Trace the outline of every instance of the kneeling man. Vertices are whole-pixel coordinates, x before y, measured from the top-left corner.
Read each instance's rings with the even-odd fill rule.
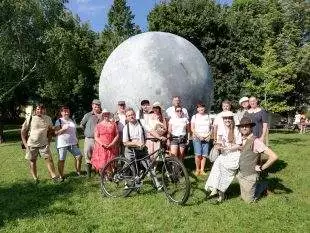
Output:
[[[276,154],[262,142],[257,138],[253,137],[252,128],[255,124],[247,117],[243,117],[240,121],[239,125],[237,125],[242,136],[242,144],[243,148],[241,152],[239,163],[239,171],[237,175],[238,180],[240,185],[241,197],[244,201],[248,202],[252,202],[258,198],[260,194],[257,189],[258,183],[259,173],[266,169],[274,163],[278,158]],[[259,164],[260,158],[260,153],[264,153],[268,158],[266,162],[261,165]]]

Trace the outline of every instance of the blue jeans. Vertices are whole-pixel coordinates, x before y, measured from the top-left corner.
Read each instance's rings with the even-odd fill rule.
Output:
[[[195,138],[193,141],[194,153],[197,157],[198,156],[208,157],[209,151],[209,142],[205,141],[201,141],[201,140]]]

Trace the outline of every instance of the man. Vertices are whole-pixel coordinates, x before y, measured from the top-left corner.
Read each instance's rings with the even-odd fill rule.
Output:
[[[143,126],[140,121],[136,119],[136,116],[134,111],[131,107],[126,110],[126,118],[128,122],[125,126],[123,130],[123,141],[125,148],[125,157],[131,161],[136,157],[136,158],[140,158],[144,157],[148,155],[147,147],[145,146],[146,138],[146,130]],[[153,169],[150,172],[151,177],[157,190],[161,190],[162,186],[159,182]],[[142,160],[142,164],[146,169],[150,163],[150,159],[148,158],[143,161]]]
[[[235,115],[234,121],[235,119],[235,124],[239,124],[240,121],[243,117],[245,113],[249,108],[249,98],[247,97],[242,97],[239,101],[240,108]]]
[[[124,155],[124,146],[122,142],[123,129],[126,123],[126,117],[125,113],[126,107],[126,102],[124,101],[118,101],[118,108],[115,114],[114,115],[114,120],[116,123],[118,128],[119,136],[120,138],[118,142],[119,144],[119,153],[120,155]]]
[[[53,131],[53,125],[50,117],[43,114],[45,111],[43,104],[37,104],[35,107],[35,115],[31,116],[31,119],[25,121],[22,126],[21,133],[22,142],[26,150],[26,157],[29,161],[31,174],[36,183],[39,183],[38,179],[37,168],[36,163],[38,155],[44,158],[47,167],[50,175],[53,181],[57,183],[57,178],[55,173],[55,169],[50,149],[49,144],[49,139],[48,137],[49,133]]]
[[[222,129],[224,127],[224,123],[222,115],[225,111],[226,112],[230,111],[231,107],[231,102],[228,100],[224,100],[222,103],[222,112],[218,113],[215,118],[213,124],[213,137],[216,141],[217,137],[217,135],[218,131]]]
[[[181,100],[179,96],[174,96],[172,102],[172,106],[167,109],[166,112],[166,113],[168,117],[168,119],[175,118],[176,116],[175,108],[181,106]],[[182,110],[184,117],[189,118],[187,109],[186,108],[182,108]]]
[[[82,120],[81,121],[80,125],[84,130],[85,141],[84,142],[84,147],[85,163],[87,175],[89,178],[91,175],[91,167],[92,169],[91,160],[92,154],[95,141],[94,138],[94,132],[96,125],[100,122],[101,118],[101,104],[100,100],[96,99],[95,98],[92,102],[92,111],[85,114]]]
[[[237,126],[242,136],[242,146],[241,153],[239,161],[239,170],[237,176],[240,185],[241,197],[244,201],[249,202],[255,201],[260,195],[264,189],[260,189],[257,181],[259,177],[259,173],[265,170],[273,164],[278,158],[278,156],[260,140],[254,136],[252,130],[255,125],[249,117],[243,117],[240,122]],[[267,160],[264,164],[260,165],[260,154],[262,153],[267,156]]]
[[[146,114],[147,116],[150,112],[150,104],[149,100],[142,100],[140,104],[141,106],[137,112],[136,113],[136,118],[139,119],[144,119]]]

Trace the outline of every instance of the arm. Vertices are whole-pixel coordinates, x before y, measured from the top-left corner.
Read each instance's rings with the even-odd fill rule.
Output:
[[[28,128],[29,126],[27,120],[23,123],[21,131],[21,137],[23,145],[27,148],[27,144]]]
[[[88,114],[85,114],[80,123],[80,127],[83,129],[85,129],[85,126],[88,120]]]
[[[271,166],[277,159],[278,161],[278,157],[270,148],[266,147],[265,151],[264,149],[264,155],[265,153],[268,157],[268,160],[262,165],[261,166],[257,165],[255,166],[255,170],[259,172],[264,170]]]
[[[268,123],[263,123],[262,135],[261,136],[259,139],[263,142],[266,136],[267,131],[268,127]]]
[[[115,136],[111,143],[108,145],[109,148],[115,145],[119,138],[119,133],[117,127],[118,126],[114,123]]]

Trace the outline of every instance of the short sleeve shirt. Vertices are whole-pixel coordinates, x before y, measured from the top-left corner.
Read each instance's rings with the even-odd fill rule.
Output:
[[[189,122],[187,118],[185,117],[181,118],[171,118],[169,121],[169,125],[171,125],[171,134],[174,136],[182,136],[186,135],[186,127]]]
[[[194,126],[195,133],[199,135],[199,136],[203,136],[208,133],[209,133],[211,124],[212,122],[210,116],[208,114],[200,115],[202,114],[197,114],[192,117],[191,122],[192,124],[193,122]]]
[[[68,129],[61,134],[57,136],[57,144],[56,142],[57,148],[59,148],[74,145],[76,145],[78,141],[77,142],[76,131],[76,124],[70,119],[66,120],[63,118],[59,118],[55,123],[55,127],[58,126],[68,125]]]
[[[44,115],[41,116],[33,115],[31,121],[26,120],[23,124],[22,126],[22,130],[26,130],[29,129],[29,136],[27,141],[27,145],[31,147],[40,147],[45,146],[48,144],[48,140],[47,133],[49,128],[53,126],[50,116]],[[30,122],[30,127],[29,125]]]
[[[126,124],[123,129],[123,142],[128,142],[129,140],[128,133],[128,129],[129,127],[129,133],[131,141],[132,140],[138,140],[144,143],[144,138],[145,140],[146,135],[143,135],[143,131],[141,126],[138,122],[138,121],[134,124],[130,123],[130,122]],[[145,134],[145,130],[144,128],[144,132]],[[126,125],[128,124],[128,126]]]

